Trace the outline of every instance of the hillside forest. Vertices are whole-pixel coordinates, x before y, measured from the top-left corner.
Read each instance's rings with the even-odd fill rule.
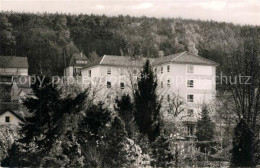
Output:
[[[184,51],[188,51],[213,60],[221,64],[231,51],[239,47],[241,35],[245,29],[251,28],[259,31],[259,27],[235,25],[231,23],[223,23],[211,21],[190,20],[178,18],[161,18],[135,17],[119,15],[120,16],[89,15],[81,14],[77,15],[54,13],[56,14],[44,13],[39,14],[30,13],[0,12],[0,55],[7,56],[27,56],[29,61],[29,74],[63,75],[63,69],[66,65],[72,54],[82,52],[91,60],[96,58],[105,54],[114,55],[124,55],[150,57],[158,57],[158,51],[164,51],[165,56],[171,54]]]

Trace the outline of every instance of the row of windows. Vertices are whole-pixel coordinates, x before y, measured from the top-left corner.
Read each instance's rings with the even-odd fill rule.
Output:
[[[187,80],[187,87],[192,88],[194,87],[194,80]],[[167,81],[167,87],[170,87],[170,83],[171,85],[169,78]],[[163,81],[161,81],[161,88],[165,87],[164,86]]]
[[[111,75],[112,74],[112,70],[111,67],[108,67],[107,70],[107,75]],[[137,71],[135,68],[133,71],[134,76],[135,75],[137,75]],[[88,76],[91,77],[91,70],[88,70]],[[124,75],[123,70],[122,72],[121,70],[120,75]]]
[[[167,65],[167,72],[170,72],[170,65]],[[164,70],[163,66],[160,68],[161,72],[162,74]],[[157,68],[154,68],[154,72],[157,73]]]
[[[187,73],[194,73],[194,66],[192,65],[188,65],[187,68]],[[111,67],[107,67],[107,75],[111,75],[112,74],[112,70]],[[167,65],[167,72],[170,72],[170,65]],[[137,70],[135,68],[133,71],[134,76],[135,75],[137,74]],[[91,70],[88,71],[88,76],[91,77]],[[159,69],[161,69],[161,73],[163,73],[164,69],[163,66]],[[154,68],[155,73],[157,73],[157,68]],[[122,70],[120,74],[123,75],[123,71]]]
[[[187,97],[187,102],[194,102],[194,95],[190,94],[188,94]],[[170,95],[171,94],[167,94],[167,101],[170,101],[171,100]],[[163,99],[163,95],[161,98]]]
[[[191,73],[190,74],[194,73],[194,66],[192,65],[187,65],[187,73]],[[161,65],[160,70],[160,71],[162,75],[164,71],[164,67],[162,66]],[[167,65],[167,72],[170,72],[170,65]],[[154,68],[154,72],[157,73],[157,68]]]
[[[125,87],[125,83],[121,82],[120,85],[120,89],[124,89]],[[107,81],[107,88],[111,88],[112,86],[110,81]]]

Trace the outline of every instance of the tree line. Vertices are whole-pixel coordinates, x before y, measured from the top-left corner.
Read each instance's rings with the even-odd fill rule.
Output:
[[[75,15],[70,14],[32,13],[0,12],[0,35],[1,39],[0,46],[0,55],[8,55],[27,56],[29,59],[29,72],[32,74],[62,75],[64,67],[73,53],[83,52],[91,61],[97,57],[105,54],[116,55],[129,55],[131,56],[138,55],[146,57],[158,57],[158,51],[164,51],[165,55],[181,52],[186,50],[221,63],[225,60],[224,53],[228,53],[239,46],[239,41],[243,27],[239,25],[235,25],[231,23],[222,23],[211,21],[189,20],[182,19],[137,17],[123,16],[122,15],[110,17],[103,15],[87,15],[83,14]],[[254,28],[258,27],[248,26]]]

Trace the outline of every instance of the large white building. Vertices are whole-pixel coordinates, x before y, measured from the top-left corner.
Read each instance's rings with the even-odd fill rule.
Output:
[[[187,52],[184,52],[166,56],[161,55],[161,57],[149,59],[155,74],[157,75],[158,85],[158,93],[161,97],[163,101],[163,108],[166,112],[174,102],[172,101],[184,101],[183,108],[185,109],[176,117],[179,121],[186,122],[187,127],[187,132],[192,135],[194,132],[196,122],[203,103],[210,103],[214,101],[216,92],[216,80],[215,76],[217,63],[197,55]],[[104,55],[104,56],[92,62],[90,62],[83,68],[81,72],[84,86],[91,88],[94,97],[96,101],[104,101],[112,106],[114,98],[128,92],[131,96],[133,89],[136,85],[137,79],[141,69],[146,60],[146,58],[119,56]]]

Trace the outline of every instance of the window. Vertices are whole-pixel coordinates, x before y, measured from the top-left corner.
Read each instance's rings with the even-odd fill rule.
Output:
[[[161,67],[161,73],[163,73],[163,67]]]
[[[5,122],[8,123],[10,122],[10,116],[6,116],[5,118]]]
[[[89,70],[88,73],[89,77],[91,77],[91,70]]]
[[[187,102],[194,102],[194,95],[187,95]]]
[[[120,69],[120,75],[124,75],[124,70],[122,69]]]
[[[167,94],[167,101],[170,101],[170,96],[171,95]]]
[[[170,80],[167,80],[167,87],[170,87]]]
[[[107,103],[109,103],[109,105],[112,101],[111,102],[112,98],[111,95],[107,95]]]
[[[108,67],[107,70],[107,74],[110,75],[111,73],[111,67]]]
[[[134,89],[138,89],[138,84],[136,83],[134,83]]]
[[[187,87],[192,88],[194,87],[194,80],[188,80],[187,83]]]
[[[111,82],[107,81],[107,88],[111,88]]]
[[[170,72],[170,65],[167,65],[167,72]]]
[[[134,76],[135,75],[137,75],[137,70],[135,68],[133,71]]]
[[[193,109],[189,109],[187,110],[188,116],[193,117],[194,116],[194,112]]]
[[[194,66],[192,65],[187,65],[187,73],[194,73]]]
[[[163,88],[163,81],[161,81],[161,88]]]
[[[189,136],[193,136],[194,134],[194,126],[190,125],[187,126],[187,131]]]
[[[154,72],[157,73],[157,68],[154,68]]]
[[[83,68],[76,67],[78,68],[74,68],[73,75],[74,77],[79,76],[81,76],[81,69]]]
[[[121,82],[120,85],[120,89],[124,89],[124,87],[125,87],[123,82]]]
[[[164,97],[165,96],[161,95],[161,101],[163,101]]]

